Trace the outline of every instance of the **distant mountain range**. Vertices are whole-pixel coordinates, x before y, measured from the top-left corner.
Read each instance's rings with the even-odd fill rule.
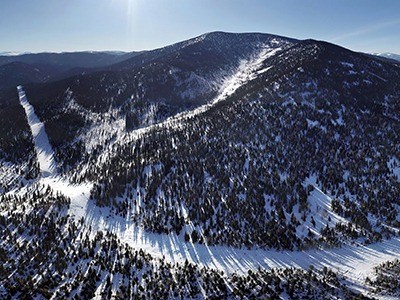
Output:
[[[26,54],[33,54],[30,52],[22,52],[10,51],[6,51],[4,52],[0,52],[0,56],[16,56]]]
[[[0,296],[16,298],[147,299],[253,299],[367,299],[399,296],[398,257],[400,224],[400,65],[394,58],[354,52],[324,41],[294,39],[270,34],[213,32],[162,48],[138,53],[91,53],[33,54],[0,57],[0,229],[4,237],[0,241]]]
[[[383,57],[390,59],[395,60],[400,62],[400,55],[398,54],[396,54],[387,52],[385,53],[370,53],[373,55]]]
[[[0,71],[0,88],[10,87],[20,84],[24,84],[32,82],[45,82],[54,80],[58,80],[83,73],[88,73],[93,72],[98,69],[104,67],[126,60],[139,54],[141,52],[135,52],[127,53],[115,51],[99,52],[91,52],[39,53],[35,54],[31,53],[16,55],[0,55],[0,67],[2,71]]]

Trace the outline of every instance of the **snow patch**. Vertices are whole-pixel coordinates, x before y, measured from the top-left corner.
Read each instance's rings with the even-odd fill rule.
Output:
[[[354,64],[346,62],[339,62],[344,66],[350,68],[354,68]]]
[[[318,127],[320,125],[319,121],[314,121],[310,120],[307,118],[306,120],[308,124],[308,128]]]

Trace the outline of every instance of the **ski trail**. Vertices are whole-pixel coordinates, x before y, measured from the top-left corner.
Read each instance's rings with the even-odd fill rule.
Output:
[[[256,78],[258,73],[259,74],[266,71],[265,70],[257,71],[261,67],[264,60],[274,55],[283,48],[272,48],[265,46],[261,48],[260,52],[255,55],[247,60],[242,60],[240,63],[236,73],[222,84],[219,94],[211,103],[214,104],[219,102],[234,94],[236,90],[248,82]]]
[[[24,109],[28,120],[29,125],[31,129],[37,153],[37,159],[39,163],[40,167],[41,177],[49,177],[57,175],[57,173],[54,158],[54,153],[52,148],[50,144],[43,124],[36,115],[32,106],[28,101],[22,86],[17,87],[20,102]]]
[[[262,46],[258,52],[248,59],[241,60],[235,73],[224,81],[216,97],[209,103],[201,106],[190,111],[186,111],[168,118],[164,122],[157,124],[161,127],[174,122],[183,121],[205,112],[218,103],[225,100],[236,92],[238,88],[256,78],[257,71],[261,67],[264,60],[274,55],[282,49],[280,48],[271,48],[267,46]]]

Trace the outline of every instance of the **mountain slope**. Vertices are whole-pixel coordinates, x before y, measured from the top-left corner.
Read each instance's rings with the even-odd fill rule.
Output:
[[[41,176],[44,177],[52,176],[56,176],[56,170],[54,162],[53,152],[45,131],[44,126],[37,117],[34,112],[33,107],[29,103],[23,90],[21,86],[18,86],[18,91],[20,102],[25,111],[35,144],[35,147],[37,151],[37,157],[38,163],[40,167]]]
[[[64,152],[82,152],[82,143],[71,146],[71,142],[80,142],[79,132],[83,125],[95,129],[100,121],[99,115],[112,115],[111,119],[123,120],[128,131],[160,122],[178,113],[194,108],[212,101],[222,90],[226,90],[227,86],[243,66],[253,61],[255,57],[261,54],[275,53],[293,45],[294,40],[263,34],[255,34],[252,41],[249,34],[239,43],[241,35],[227,34],[227,41],[222,40],[220,46],[215,49],[210,48],[208,40],[219,33],[214,33],[163,49],[146,52],[132,59],[143,63],[132,69],[119,71],[104,71],[73,77],[60,81],[44,84],[26,85],[25,90],[40,119],[45,122],[50,141],[56,146],[60,163]],[[76,162],[74,157],[68,164]],[[152,59],[144,59],[150,55]],[[199,46],[203,41],[205,46]]]
[[[11,87],[15,88],[16,85],[20,84],[24,84],[32,82],[44,82],[56,73],[53,69],[48,67],[42,66],[37,66],[23,63],[19,62],[14,62],[1,66],[0,67],[0,89],[8,88]]]
[[[196,113],[155,126],[139,135],[135,132],[122,135],[109,145],[112,152],[105,151],[97,160],[95,153],[77,168],[83,170],[77,178],[99,181],[91,193],[99,205],[113,205],[124,216],[131,216],[133,221],[152,231],[165,233],[184,230],[188,240],[209,244],[223,244],[252,247],[256,246],[293,249],[317,243],[337,245],[350,238],[359,238],[367,244],[398,232],[391,227],[398,227],[397,183],[389,185],[381,182],[397,182],[398,151],[397,138],[398,87],[399,69],[391,64],[386,64],[330,44],[313,41],[305,41],[273,56],[264,58],[250,73],[258,76],[250,76],[231,94],[225,95],[222,101]],[[318,213],[318,207],[310,203],[312,192],[316,187],[330,196],[332,213]],[[322,215],[318,223],[312,215]],[[378,124],[385,124],[382,130]]]
[[[0,226],[4,233],[0,293],[21,296],[29,292],[22,286],[30,286],[39,297],[131,298],[138,294],[148,298],[202,298],[211,297],[239,298],[264,297],[288,299],[297,297],[343,299],[368,296],[370,287],[377,292],[386,282],[373,278],[373,265],[394,259],[399,248],[398,235],[400,227],[399,177],[400,173],[399,130],[400,70],[398,65],[321,41],[309,40],[301,41],[263,34],[228,34],[216,32],[164,48],[146,52],[110,69],[44,84],[25,84],[26,95],[38,118],[37,123],[44,125],[58,169],[53,175],[45,178],[39,153],[42,146],[35,138],[33,124],[24,118],[22,106],[18,108],[18,94],[9,90],[0,98],[4,117],[11,111],[22,123],[16,127],[8,117],[0,122],[12,124],[13,135],[4,130],[1,142],[9,147],[2,150],[2,182],[7,183],[1,203]],[[55,253],[48,257],[36,254],[33,260],[22,247],[36,253]],[[8,182],[7,170],[16,176],[17,182]],[[29,172],[34,176],[21,179],[16,175]],[[299,277],[306,280],[303,285],[296,285]],[[63,245],[53,243],[63,236]],[[10,154],[17,146],[26,148]],[[382,298],[397,292],[386,291]],[[38,243],[40,236],[44,236],[44,243]]]
[[[385,53],[372,53],[372,55],[375,55],[381,57],[387,58],[391,60],[394,60],[400,62],[400,55],[398,54],[387,52]]]
[[[3,240],[1,260],[5,263],[0,270],[0,280],[6,284],[0,286],[0,294],[8,296],[49,298],[53,296],[57,297],[114,298],[125,298],[140,294],[153,298],[178,296],[182,298],[201,297],[212,297],[217,294],[219,298],[263,296],[269,295],[276,299],[280,294],[297,295],[312,294],[317,298],[327,294],[328,285],[335,288],[328,290],[329,297],[356,297],[367,298],[348,289],[344,278],[340,280],[336,274],[325,266],[323,270],[315,269],[307,260],[302,260],[308,270],[298,269],[273,270],[269,271],[259,269],[252,271],[247,260],[245,268],[249,270],[246,277],[233,271],[231,263],[241,268],[243,258],[235,252],[231,253],[239,258],[226,264],[226,249],[206,249],[205,253],[214,252],[211,256],[214,264],[220,260],[228,270],[228,275],[208,268],[204,269],[188,262],[188,258],[182,263],[170,265],[163,255],[162,259],[155,259],[150,255],[121,243],[117,238],[123,231],[113,230],[117,235],[110,234],[110,228],[106,229],[108,233],[104,235],[95,220],[109,227],[111,219],[106,223],[102,220],[104,210],[99,213],[95,209],[86,207],[86,213],[82,211],[86,196],[84,186],[69,185],[56,176],[44,178],[21,189],[22,197],[9,193],[2,197],[3,211],[10,205],[14,206],[13,212],[0,219],[0,226],[7,228],[5,235],[17,231],[21,236],[11,247],[7,240],[12,240],[9,235]],[[198,247],[194,248],[197,264],[207,265],[206,256]],[[31,129],[34,133],[38,122],[31,109],[27,109]],[[10,261],[24,261],[24,252],[26,256],[36,254],[29,262],[18,264],[18,272],[13,272],[14,266]],[[38,154],[48,143],[35,137],[35,142]],[[286,266],[293,263],[276,253],[278,257],[274,264],[278,265],[286,261]],[[29,106],[23,91],[19,88],[20,99],[24,107]],[[271,254],[267,254],[267,269],[271,268]],[[162,284],[161,289],[154,289],[153,285],[155,281]],[[302,276],[303,285],[292,286]],[[20,222],[21,217],[30,219],[29,223]],[[118,283],[121,279],[128,282],[122,286]],[[33,280],[27,272],[31,274],[39,273]],[[11,251],[17,245],[20,251]],[[82,280],[82,274],[88,274],[87,278]],[[264,283],[259,282],[256,278],[263,278]],[[39,164],[47,163],[39,158]],[[109,261],[119,262],[112,266]],[[125,264],[122,270],[117,266]],[[71,198],[63,196],[66,192]],[[133,245],[139,247],[137,240]],[[47,274],[41,274],[44,269]],[[52,161],[50,155],[47,160]],[[61,245],[58,240],[64,241]]]
[[[38,173],[36,161],[34,145],[30,129],[26,119],[25,113],[18,100],[18,94],[16,88],[0,90],[0,179],[0,193],[4,193],[21,185],[27,180],[32,179],[37,177]]]
[[[399,70],[397,66],[323,42],[308,40],[295,43],[267,35],[228,35],[217,33],[172,46],[178,64],[182,64],[181,53],[187,53],[187,65],[199,63],[192,58],[199,56],[198,51],[210,51],[211,44],[216,49],[214,55],[217,60],[226,55],[236,61],[235,51],[246,53],[248,58],[240,60],[231,76],[227,78],[207,105],[187,114],[174,116],[174,111],[154,119],[163,90],[159,80],[152,86],[159,96],[142,96],[151,80],[138,83],[130,99],[123,101],[132,91],[125,84],[132,75],[126,72],[104,72],[73,78],[54,84],[27,88],[27,94],[44,122],[60,166],[78,181],[87,180],[97,182],[91,194],[98,204],[115,206],[122,215],[130,215],[133,222],[149,230],[164,233],[184,231],[187,240],[209,244],[225,244],[237,246],[297,249],[316,244],[338,245],[348,238],[359,238],[368,243],[394,233],[392,226],[398,227],[396,189],[393,185],[379,184],[381,194],[374,190],[382,180],[395,183],[398,162],[396,140],[398,133],[395,123],[397,119]],[[320,189],[332,199],[332,215],[327,214],[318,222],[309,216],[317,213],[309,198],[314,188]],[[153,104],[144,112],[135,107],[136,119],[146,117],[145,126],[172,116],[164,123],[140,131],[124,132],[124,122],[130,131],[138,125],[132,118],[132,112],[126,106],[146,97]],[[173,56],[169,47],[166,54],[141,67],[145,77],[153,78],[155,71]],[[204,71],[194,68],[198,74],[205,72],[215,77],[215,68],[204,65]],[[50,92],[53,86],[56,92],[44,102],[40,90]],[[174,95],[174,86],[168,81],[164,91]],[[378,124],[386,124],[384,131],[377,128]],[[359,184],[368,177],[371,184]],[[226,53],[235,44],[239,49]],[[210,91],[201,94],[206,101]],[[386,226],[375,224],[375,217]],[[229,70],[236,63],[224,65]],[[377,203],[371,199],[382,197]],[[260,36],[266,40],[260,44]]]
[[[72,52],[70,53],[67,52],[63,53],[47,53],[25,54],[14,56],[0,56],[0,66],[14,62],[19,62],[34,65],[45,65],[51,67],[60,72],[63,72],[76,67],[91,68],[95,68],[102,67],[113,64],[126,59],[137,54],[133,52],[134,53],[125,54],[101,52]]]

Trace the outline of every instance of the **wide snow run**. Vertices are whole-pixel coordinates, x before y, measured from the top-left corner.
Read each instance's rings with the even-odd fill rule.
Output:
[[[39,119],[36,115],[32,106],[28,101],[22,86],[18,86],[17,89],[18,89],[19,99],[21,104],[25,110],[29,125],[31,129],[34,141],[37,154],[37,158],[40,166],[40,170],[42,177],[46,177],[53,176],[57,175],[56,165],[54,159],[54,153],[47,136],[44,125]]]

